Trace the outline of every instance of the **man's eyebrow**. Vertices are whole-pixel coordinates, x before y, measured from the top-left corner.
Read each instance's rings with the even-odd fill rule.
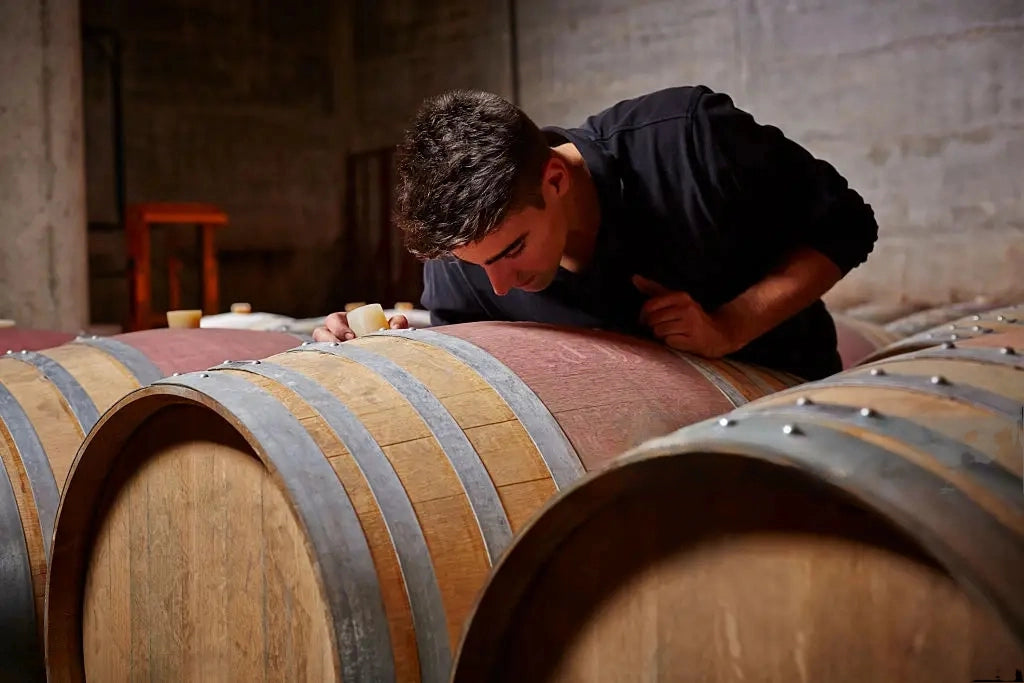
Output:
[[[519,246],[525,240],[526,233],[523,233],[512,242],[505,247],[501,252],[485,261],[485,265],[490,265],[505,257]]]

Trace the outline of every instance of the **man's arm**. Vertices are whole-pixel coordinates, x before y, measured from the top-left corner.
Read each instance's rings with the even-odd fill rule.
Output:
[[[794,251],[773,271],[728,303],[709,313],[686,292],[674,291],[640,276],[634,276],[634,283],[640,290],[651,297],[641,308],[642,321],[653,329],[655,336],[674,348],[712,358],[716,358],[732,354],[810,305],[840,279],[841,271],[830,259],[814,249],[803,247]]]
[[[723,330],[732,347],[727,353],[737,351],[815,302],[842,278],[842,271],[832,260],[817,250],[801,246],[789,254],[783,262],[762,279],[731,301],[717,309],[711,316],[716,325]]]
[[[838,266],[841,277],[866,260],[878,236],[878,226],[872,209],[831,164],[815,157],[803,147],[788,138],[775,126],[760,124],[748,113],[735,107],[731,99],[723,93],[707,93],[702,96],[691,112],[689,133],[700,165],[706,172],[703,196],[709,203],[723,237],[727,241],[744,247],[759,258],[772,254],[788,253],[799,247],[811,247]]]

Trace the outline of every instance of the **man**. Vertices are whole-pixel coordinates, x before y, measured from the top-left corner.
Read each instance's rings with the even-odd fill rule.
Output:
[[[397,217],[410,252],[426,260],[423,302],[435,324],[485,320],[519,320],[611,329],[658,338],[673,348],[712,358],[728,356],[816,379],[840,371],[835,327],[820,297],[869,255],[878,236],[873,211],[833,167],[736,107],[728,96],[699,86],[671,88],[616,104],[574,129],[538,128],[523,112],[494,94],[469,91],[451,92],[426,101],[414,118],[399,151]],[[352,339],[343,314],[332,314],[313,337],[319,340]],[[396,315],[391,327],[405,327],[405,319]]]

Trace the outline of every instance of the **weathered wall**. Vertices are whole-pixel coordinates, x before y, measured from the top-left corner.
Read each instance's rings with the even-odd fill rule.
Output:
[[[343,7],[328,0],[290,4],[242,0],[146,0],[135,2],[84,0],[83,19],[86,24],[115,30],[121,37],[126,191],[127,201],[208,201],[228,211],[231,226],[218,233],[217,242],[222,254],[222,308],[237,300],[250,301],[257,309],[312,316],[324,310],[332,296],[324,282],[340,250],[342,175],[348,102],[340,100],[336,75],[351,58],[344,39],[351,28]],[[109,118],[109,82],[101,59],[94,56],[87,77],[86,101],[89,138],[90,220],[116,220]],[[119,320],[127,299],[123,281],[123,250],[118,236],[94,234],[91,254],[98,295],[93,297],[94,318]],[[183,276],[193,280],[197,273],[190,267]]]
[[[124,46],[125,128],[128,200],[207,200],[226,206],[233,226],[223,233],[224,302],[249,299],[258,309],[311,316],[363,294],[342,264],[374,257],[343,252],[345,154],[393,145],[421,98],[449,88],[476,86],[515,98],[540,123],[573,124],[614,101],[672,84],[700,82],[732,94],[738,104],[832,162],[873,205],[881,223],[881,239],[868,263],[852,273],[828,298],[838,305],[904,299],[939,302],[980,293],[1024,300],[1024,284],[1012,270],[1024,257],[1024,211],[1018,181],[1024,158],[1024,5],[1016,0],[918,0],[850,3],[843,0],[536,0],[332,2],[322,0],[290,6],[253,0],[143,0],[84,0],[85,21],[121,30]],[[86,78],[91,220],[110,220],[113,190],[109,154],[94,145],[105,133],[103,87]],[[115,237],[93,236],[94,271],[117,272]],[[93,303],[124,300],[122,276],[109,276]]]
[[[1013,268],[1024,261],[1024,204],[1019,187],[1024,153],[1024,4],[1016,0],[908,0],[901,2],[848,2],[841,0],[516,0],[516,30],[522,106],[540,122],[569,125],[618,100],[671,84],[702,83],[731,94],[739,104],[836,165],[877,210],[882,236],[868,264],[854,271],[829,297],[837,306],[864,300],[912,299],[939,302],[980,293],[1024,299],[1024,283]],[[379,53],[358,52],[361,124],[374,143],[395,139],[419,98],[443,88],[473,86],[510,94],[508,52],[501,40],[507,33],[508,5],[472,10],[467,3],[428,3],[433,9],[397,1],[374,4],[376,16],[404,17],[356,24],[362,44],[377,46]]]
[[[819,156],[833,162],[876,209],[882,236],[867,264],[854,271],[829,297],[838,305],[863,300],[919,299],[938,302],[979,293],[1024,299],[1024,282],[1014,272],[1024,260],[1024,201],[1019,187],[1024,153],[1024,4],[1013,0],[917,0],[849,3],[842,0],[698,0],[693,2],[605,0],[584,3],[519,0],[523,106],[540,120],[575,124],[591,111],[650,89],[678,83],[702,83],[727,92],[761,121],[774,123]]]
[[[20,326],[79,331],[87,322],[87,294],[84,175],[81,97],[81,63],[77,3],[73,0],[0,2],[0,318],[13,318]]]

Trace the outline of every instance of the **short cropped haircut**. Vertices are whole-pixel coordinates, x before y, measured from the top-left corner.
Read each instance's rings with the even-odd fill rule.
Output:
[[[551,152],[544,135],[530,118],[518,108],[498,95],[477,91],[459,90],[425,100],[415,115],[398,150],[395,218],[404,235],[407,249],[422,260],[449,255],[453,250],[479,240],[498,227],[507,216],[529,206],[544,208],[541,190],[542,174]]]

